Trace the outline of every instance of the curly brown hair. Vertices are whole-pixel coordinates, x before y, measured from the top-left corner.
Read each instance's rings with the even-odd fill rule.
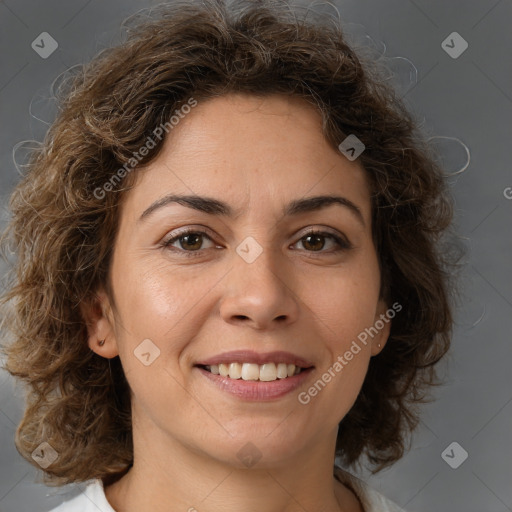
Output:
[[[324,137],[336,148],[350,134],[354,134],[367,146],[359,159],[371,182],[372,236],[378,255],[382,278],[381,296],[390,304],[396,301],[404,307],[392,322],[389,340],[380,355],[371,359],[366,379],[353,407],[340,423],[335,452],[350,467],[366,455],[376,472],[402,457],[408,436],[419,422],[416,404],[425,400],[427,388],[440,382],[434,366],[449,349],[453,319],[452,278],[456,262],[451,260],[443,236],[451,231],[453,204],[441,169],[408,110],[393,88],[378,77],[377,68],[357,54],[349,45],[340,25],[317,14],[315,21],[300,15],[300,10],[267,2],[239,2],[228,7],[219,1],[204,2],[185,1],[143,11],[125,21],[129,36],[120,45],[102,50],[91,62],[72,71],[57,90],[60,110],[43,143],[31,153],[26,172],[10,198],[12,218],[2,237],[2,248],[11,247],[17,257],[3,300],[3,322],[12,336],[9,344],[5,343],[6,370],[27,385],[25,414],[17,429],[15,443],[20,454],[38,468],[30,453],[45,440],[59,453],[58,460],[44,470],[45,484],[57,485],[97,478],[112,482],[127,471],[133,460],[130,391],[119,358],[105,359],[90,350],[80,304],[94,300],[96,291],[104,286],[113,303],[109,271],[122,199],[134,182],[135,172],[127,173],[121,184],[107,193],[97,193],[179,106],[192,96],[199,101],[233,92],[263,96],[271,94],[294,95],[306,100],[321,112]],[[138,164],[142,168],[159,154],[164,138]]]

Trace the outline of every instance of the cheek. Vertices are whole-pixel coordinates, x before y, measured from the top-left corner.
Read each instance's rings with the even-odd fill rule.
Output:
[[[125,322],[130,328],[131,333],[145,336],[150,334],[162,336],[189,313],[202,295],[201,290],[206,287],[206,283],[200,281],[197,275],[190,274],[185,278],[177,271],[164,262],[155,263],[154,258],[151,264],[145,265],[142,259],[140,261],[126,262],[123,267],[127,269],[126,273],[118,271],[118,286],[119,308]],[[124,262],[120,261],[119,268],[122,268]]]
[[[366,328],[373,325],[379,297],[379,287],[380,283],[378,272],[373,272],[371,263],[367,261],[367,266],[359,265],[333,272],[326,273],[325,276],[319,277],[312,283],[305,283],[298,295],[307,298],[303,301],[314,314],[320,328],[324,329],[324,339],[331,340],[331,345],[336,345],[340,350]]]
[[[314,307],[319,347],[323,344],[326,350],[322,365],[318,372],[317,378],[310,388],[305,390],[304,400],[312,399],[316,396],[320,397],[317,406],[323,416],[333,418],[337,421],[344,417],[353,405],[364,382],[371,356],[371,339],[364,330],[373,325],[378,296],[378,288],[370,275],[338,274],[338,279],[331,279],[325,283],[324,292],[311,297],[310,302]]]
[[[140,352],[141,343],[149,339],[156,348],[146,342],[151,351],[158,353],[158,357],[155,361],[155,366],[163,365],[167,370],[178,375],[180,356],[190,340],[194,338],[207,320],[211,304],[207,296],[219,278],[211,272],[194,271],[192,266],[178,268],[165,261],[156,262],[154,257],[151,263],[144,264],[142,257],[138,262],[134,257],[133,261],[119,259],[116,272],[118,305],[120,320],[116,333],[121,360],[127,371],[139,369],[139,361],[134,359],[134,355]],[[164,374],[162,382],[169,376]]]

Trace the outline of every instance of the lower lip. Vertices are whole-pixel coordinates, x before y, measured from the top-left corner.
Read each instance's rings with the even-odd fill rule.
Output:
[[[274,381],[246,381],[242,379],[233,379],[214,374],[200,367],[195,367],[207,378],[222,390],[243,399],[251,401],[268,401],[282,397],[298,388],[309,376],[314,368],[312,367],[302,371],[298,374],[284,379],[278,379]]]

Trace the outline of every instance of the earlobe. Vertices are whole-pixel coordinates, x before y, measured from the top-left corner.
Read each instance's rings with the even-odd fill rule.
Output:
[[[384,348],[390,335],[391,323],[392,322],[387,313],[388,310],[386,305],[381,299],[379,302],[379,307],[374,322],[374,327],[379,331],[372,340],[371,351],[371,355],[374,356],[378,355]]]
[[[375,339],[372,343],[371,350],[371,355],[374,356],[378,355],[381,352],[383,348],[383,346],[381,342],[377,342]]]
[[[97,340],[93,340],[90,336],[89,338],[88,344],[92,351],[101,356],[110,359],[119,355],[115,339],[109,342],[105,339]]]
[[[104,291],[99,291],[92,300],[82,302],[80,305],[81,312],[87,327],[88,339],[88,346],[92,351],[101,356],[109,359],[119,355],[117,344],[112,323],[113,322],[108,297]]]

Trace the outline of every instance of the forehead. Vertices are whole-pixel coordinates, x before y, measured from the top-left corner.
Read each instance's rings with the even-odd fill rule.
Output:
[[[364,217],[369,221],[370,211],[369,189],[366,172],[356,159],[353,163],[329,144],[322,131],[322,119],[317,109],[301,98],[277,95],[260,97],[244,94],[231,94],[198,102],[168,133],[159,156],[137,174],[134,187],[127,199],[128,207],[141,213],[148,205],[166,193],[194,194],[219,198],[230,203],[239,214],[250,204],[280,205],[303,196],[338,193],[349,198],[360,206]]]

